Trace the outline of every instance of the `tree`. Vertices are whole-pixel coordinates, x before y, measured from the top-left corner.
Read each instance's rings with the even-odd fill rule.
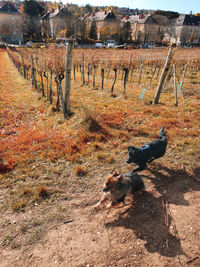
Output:
[[[83,11],[86,13],[90,13],[93,12],[92,7],[88,4],[87,3],[85,7],[83,7]]]
[[[193,29],[190,36],[189,41],[190,44],[192,44],[194,40],[195,30]]]
[[[38,18],[32,17],[27,16],[29,15],[24,15],[23,18],[23,22],[22,27],[24,35],[28,37],[29,38],[33,39],[38,38],[41,36],[41,26],[39,22]]]
[[[132,36],[131,25],[129,21],[127,21],[127,23],[126,21],[120,29],[119,32],[120,33],[119,38],[119,43],[127,43],[132,41]]]
[[[79,25],[80,37],[81,41],[84,43],[87,37],[87,30],[86,23],[83,19]]]
[[[154,14],[159,15],[165,16],[169,18],[170,19],[174,19],[179,17],[179,13],[178,12],[168,11],[160,10],[158,10],[154,12]]]
[[[68,38],[73,35],[74,35],[74,29],[75,31],[74,26],[74,22],[72,21],[70,22],[68,22],[66,26],[67,29],[66,36]]]
[[[131,31],[131,25],[129,21],[128,21],[123,25],[124,35],[124,39],[127,41],[125,42],[130,42],[132,40]]]
[[[117,40],[118,34],[118,29],[119,29],[118,25],[111,25],[107,24],[107,25],[102,26],[100,30],[100,36],[102,37],[100,37],[102,41],[107,41],[105,40],[112,39]]]
[[[25,0],[23,6],[23,12],[27,15],[31,17],[38,17],[42,16],[45,12],[45,8],[38,2],[34,0]]]
[[[159,36],[160,42],[162,42],[165,35],[165,32],[163,26],[159,26],[158,34]]]
[[[25,0],[23,6],[23,32],[26,37],[34,39],[36,38],[38,39],[41,35],[41,29],[39,19],[44,13],[45,12],[45,8],[39,3],[34,0]]]
[[[94,19],[91,24],[89,34],[89,38],[94,39],[92,40],[97,40],[97,27],[96,22]]]

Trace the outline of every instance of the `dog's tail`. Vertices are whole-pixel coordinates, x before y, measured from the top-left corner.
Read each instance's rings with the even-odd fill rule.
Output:
[[[164,131],[165,126],[162,126],[161,130],[160,128],[160,138],[167,143],[167,139],[166,135]]]

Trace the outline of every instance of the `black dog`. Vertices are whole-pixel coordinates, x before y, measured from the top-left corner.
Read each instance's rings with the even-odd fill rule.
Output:
[[[131,172],[126,174],[126,176],[129,175],[129,176],[134,173],[146,169],[148,163],[152,162],[153,160],[161,157],[165,154],[167,145],[167,140],[166,135],[164,131],[164,126],[163,126],[160,131],[160,139],[155,140],[144,146],[140,148],[139,148],[132,146],[128,147],[129,158],[128,158],[126,162],[130,164],[130,163],[134,163],[140,166]]]

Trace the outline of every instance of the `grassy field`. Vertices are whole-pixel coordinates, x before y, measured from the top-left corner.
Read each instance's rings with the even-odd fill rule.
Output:
[[[101,87],[100,73],[97,73],[95,89],[91,79],[89,85],[81,85],[81,75],[78,71],[76,82],[72,80],[71,101],[72,116],[66,121],[61,111],[57,112],[41,95],[32,88],[30,82],[22,78],[9,58],[5,50],[0,49],[0,134],[1,138],[0,153],[0,203],[1,217],[0,221],[1,233],[0,237],[2,266],[133,266],[137,264],[144,266],[198,266],[200,246],[198,233],[200,229],[198,224],[199,208],[200,112],[200,103],[199,71],[187,72],[183,87],[178,96],[179,106],[175,107],[173,80],[162,92],[159,105],[151,105],[159,78],[155,78],[150,87],[148,70],[144,72],[140,86],[136,83],[139,73],[139,68],[134,72],[135,82],[128,81],[126,95],[122,94],[124,82],[119,79],[115,86],[114,94],[110,94],[113,78],[113,72],[105,81],[104,91]],[[141,174],[149,191],[141,199],[137,199],[132,210],[128,213],[121,215],[114,211],[108,214],[104,211],[96,212],[91,207],[99,200],[102,185],[106,176],[114,169],[122,173],[129,171],[134,167],[125,163],[128,154],[126,149],[130,145],[140,146],[158,137],[161,125],[165,125],[167,136],[169,141],[166,155],[150,164]],[[146,90],[144,98],[139,99],[144,86]]]

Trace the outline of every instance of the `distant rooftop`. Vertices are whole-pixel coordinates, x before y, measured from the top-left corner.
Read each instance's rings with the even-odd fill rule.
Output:
[[[200,16],[190,15],[185,15],[184,23],[182,24],[187,25],[189,25],[200,26]]]
[[[72,16],[71,12],[68,11],[66,7],[59,7],[59,8],[55,10],[53,9],[49,11],[43,16],[40,18],[43,19],[52,18],[59,17],[59,18],[68,16]]]
[[[89,17],[90,20],[96,19],[94,20],[100,21],[112,19],[115,19],[116,17],[112,11],[102,11],[104,12],[100,12],[92,13]]]
[[[2,7],[1,9],[0,7],[0,13],[4,13],[15,14],[20,14],[20,12],[16,9],[12,3],[8,2],[6,2]]]

